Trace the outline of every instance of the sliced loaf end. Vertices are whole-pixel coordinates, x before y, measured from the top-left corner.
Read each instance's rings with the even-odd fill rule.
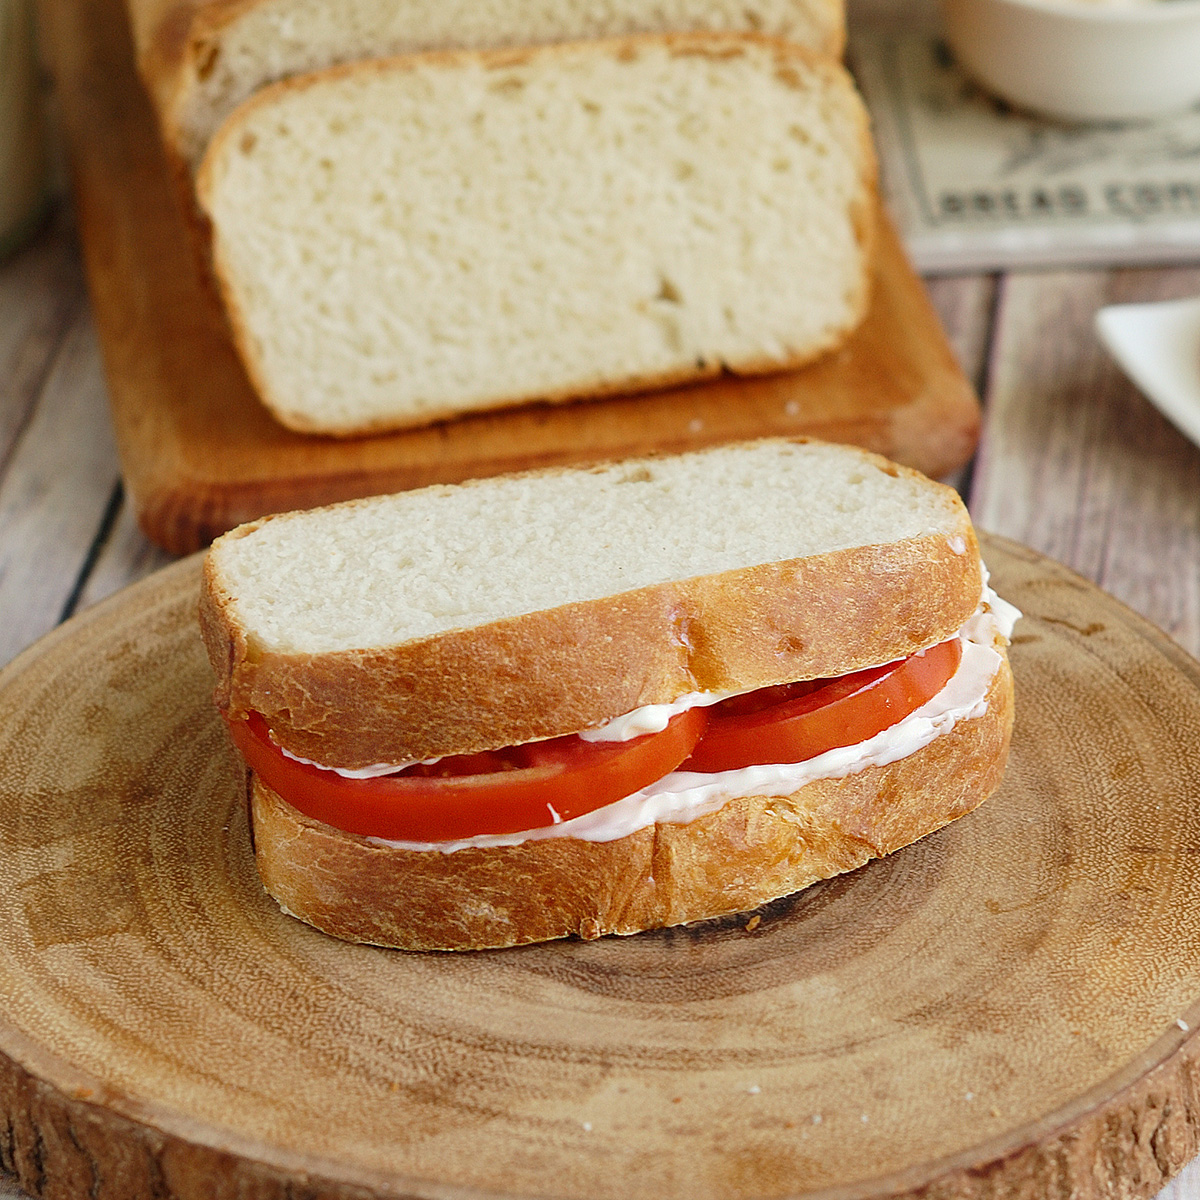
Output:
[[[172,154],[196,169],[215,131],[237,106],[268,84],[346,62],[451,49],[483,49],[666,32],[756,32],[804,46],[831,57],[840,57],[846,37],[843,0],[672,0],[650,6],[642,0],[611,0],[603,6],[578,4],[575,0],[476,0],[469,4],[450,4],[443,0],[342,0],[332,6],[322,0],[212,0],[184,4],[177,0],[127,0],[142,74],[156,100]]]

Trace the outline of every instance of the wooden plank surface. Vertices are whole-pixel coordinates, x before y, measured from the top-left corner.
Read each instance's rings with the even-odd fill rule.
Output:
[[[1172,298],[1200,293],[1200,269],[1014,273],[1002,281],[986,393],[985,430],[969,497],[977,524],[1037,548],[1080,572],[1155,622],[1192,653],[1200,656],[1200,450],[1175,429],[1118,370],[1096,339],[1092,324],[1096,309],[1107,303]]]
[[[21,261],[0,290],[0,305],[21,312],[9,356],[14,362],[5,409],[8,427],[0,486],[0,609],[6,616],[0,627],[0,653],[11,653],[54,626],[69,610],[79,569],[119,480],[91,314],[76,285],[51,296],[40,268],[50,265],[53,276],[64,273],[62,261],[52,251],[46,264],[36,250]],[[20,295],[34,302],[26,307],[19,304]],[[70,244],[62,240],[56,248],[60,252]]]
[[[120,485],[120,469],[108,411],[107,394],[70,214],[64,208],[34,243],[0,266],[0,665],[85,603],[90,603],[170,560],[133,529]]]
[[[78,209],[97,321],[106,358],[115,428],[128,489],[141,524],[153,541],[179,553],[195,548],[226,528],[265,512],[531,466],[695,446],[766,434],[808,434],[865,445],[939,476],[964,464],[975,446],[979,406],[889,225],[882,230],[872,307],[864,324],[843,349],[798,372],[741,380],[730,378],[670,391],[567,405],[538,405],[440,423],[427,429],[376,437],[338,440],[291,434],[273,421],[253,396],[191,247],[168,181],[149,109],[134,75],[120,0],[44,0],[43,10],[73,163]]]

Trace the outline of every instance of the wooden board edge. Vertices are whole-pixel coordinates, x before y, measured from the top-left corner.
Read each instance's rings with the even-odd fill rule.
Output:
[[[42,1076],[76,1076],[71,1083],[53,1083],[0,1050],[0,1163],[32,1196],[68,1200],[107,1195],[129,1200],[160,1200],[164,1194],[184,1200],[296,1200],[297,1196],[336,1200],[436,1197],[440,1200],[535,1200],[511,1194],[380,1176],[347,1167],[341,1180],[318,1161],[270,1162],[231,1139],[220,1145],[200,1126],[192,1136],[116,1111],[105,1086],[71,1069],[43,1063]],[[816,1200],[1146,1200],[1168,1183],[1200,1150],[1200,1031],[1185,1035],[1160,1063],[1058,1127],[1051,1113],[1034,1130],[1016,1130],[1000,1145],[958,1155],[951,1163],[923,1165],[893,1176],[835,1189],[795,1194]],[[1044,1135],[1036,1144],[1018,1145],[1024,1133]]]

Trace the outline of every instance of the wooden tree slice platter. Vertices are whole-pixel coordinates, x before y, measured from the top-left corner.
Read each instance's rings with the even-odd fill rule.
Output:
[[[150,108],[136,77],[122,0],[39,0],[72,163],[78,219],[125,483],[146,536],[175,554],[194,550],[233,525],[270,512],[534,466],[695,447],[757,436],[806,435],[862,445],[939,478],[960,467],[972,454],[978,436],[979,404],[953,355],[933,309],[891,226],[883,221],[870,314],[844,348],[799,371],[568,405],[538,405],[464,418],[409,432],[341,440],[292,433],[275,422],[258,400],[238,360],[176,202]]]
[[[413,955],[336,942],[282,915],[257,885],[236,770],[209,702],[210,677],[194,621],[198,561],[181,562],[62,627],[0,673],[0,1160],[32,1190],[49,1197],[362,1197],[731,1200],[753,1197],[1145,1196],[1197,1150],[1200,981],[1200,667],[1158,631],[1065,569],[1015,545],[988,538],[984,546],[997,588],[1025,611],[1012,652],[1019,706],[1011,760],[1003,788],[974,814],[898,854],[744,917],[649,934],[463,955]]]

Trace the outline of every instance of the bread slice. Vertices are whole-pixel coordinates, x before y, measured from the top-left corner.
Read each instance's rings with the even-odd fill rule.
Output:
[[[836,675],[910,654],[951,636],[975,610],[983,588],[978,548],[967,512],[955,491],[861,449],[804,440],[771,439],[696,452],[582,468],[542,470],[373,498],[251,522],[215,541],[206,560],[200,610],[203,634],[217,678],[217,704],[233,716],[259,711],[286,750],[328,766],[354,768],[469,752],[579,731],[636,708],[697,691],[739,691],[801,679]]]
[[[194,169],[214,132],[234,108],[266,84],[341,63],[434,50],[510,47],[648,33],[711,31],[758,32],[806,46],[835,58],[842,53],[845,25],[842,0],[659,0],[608,0],[600,6],[587,0],[336,0],[127,0],[142,75],[155,102],[169,152]]]
[[[681,824],[658,823],[607,843],[565,838],[526,841],[512,846],[461,849],[451,853],[405,849],[349,834],[303,816],[253,776],[249,782],[256,858],[265,889],[292,915],[341,939],[416,950],[460,950],[507,946],[575,935],[584,938],[635,932],[746,911],[903,847],[971,811],[1000,784],[1012,728],[1012,681],[1006,658],[993,678],[982,716],[961,722],[909,757],[839,778],[813,781],[787,797],[758,795],[733,800],[715,812]]]
[[[646,389],[720,374],[769,372],[798,366],[842,343],[866,312],[875,199],[875,166],[864,106],[842,67],[789,44],[750,36],[694,35],[565,44],[520,51],[438,54],[352,64],[268,87],[237,110],[213,139],[197,178],[197,196],[211,223],[214,267],[239,352],[263,401],[281,422],[296,430],[341,435],[420,425],[455,414],[536,400],[555,401]]]

